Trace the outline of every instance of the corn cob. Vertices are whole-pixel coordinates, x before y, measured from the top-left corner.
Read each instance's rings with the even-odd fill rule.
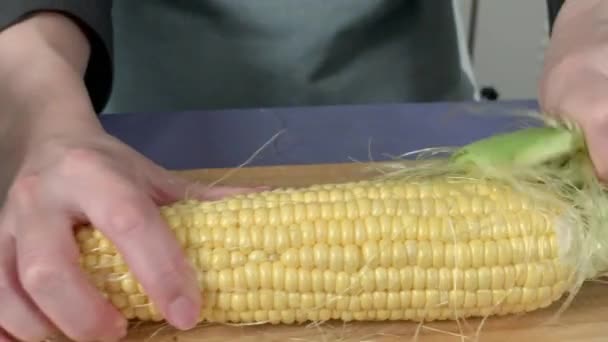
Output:
[[[247,323],[255,322],[290,323],[336,319],[347,321],[358,320],[401,320],[428,321],[526,312],[549,306],[570,289],[576,277],[576,267],[562,255],[568,248],[563,237],[568,235],[568,205],[561,201],[546,201],[498,181],[437,176],[418,179],[392,179],[370,180],[338,184],[320,184],[298,189],[290,188],[237,196],[212,202],[183,201],[160,208],[162,215],[198,271],[203,300],[200,321]],[[87,226],[78,231],[77,240],[81,249],[81,265],[99,289],[127,318],[142,321],[159,321],[163,319],[110,241],[93,227]]]

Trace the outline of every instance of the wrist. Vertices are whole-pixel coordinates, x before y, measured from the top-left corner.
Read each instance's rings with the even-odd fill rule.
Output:
[[[544,57],[544,64],[538,87],[540,104],[543,110],[557,110],[554,105],[561,103],[562,93],[574,80],[598,73],[608,75],[608,68],[602,61],[608,58],[608,3],[600,0],[567,0],[562,7],[554,26],[552,36]]]
[[[6,129],[19,131],[18,136],[25,140],[51,134],[73,131],[87,131],[100,129],[97,117],[92,107],[83,78],[88,50],[83,46],[79,48],[66,47],[65,41],[71,39],[76,45],[84,45],[79,40],[79,31],[70,30],[65,18],[42,15],[8,29],[0,34],[0,77],[3,81],[0,85],[0,103],[4,104],[0,112],[0,134]],[[46,29],[55,33],[47,36],[40,31]]]
[[[61,14],[50,12],[41,12],[11,26],[0,32],[0,73],[7,71],[2,68],[8,64],[14,66],[27,65],[33,60],[41,58],[43,54],[52,54],[66,63],[83,77],[86,70],[90,52],[90,47],[86,36],[72,20]]]
[[[61,60],[49,55],[41,58],[33,59],[29,65],[14,70],[13,77],[6,78],[7,82],[0,86],[0,100],[4,106],[4,110],[0,115],[6,115],[5,119],[23,128],[27,128],[29,133],[41,134],[47,131],[51,131],[100,126],[98,120],[91,103],[83,80],[71,67]]]

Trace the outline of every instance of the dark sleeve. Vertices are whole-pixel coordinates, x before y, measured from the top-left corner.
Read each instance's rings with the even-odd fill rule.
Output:
[[[91,55],[85,76],[85,83],[95,109],[98,114],[105,105],[111,92],[113,76],[113,65],[112,54],[113,50],[111,12],[112,8],[112,0],[0,0],[0,31],[18,22],[39,11],[54,11],[62,13],[74,20],[86,34],[91,46]]]
[[[550,33],[552,32],[554,24],[558,14],[560,11],[564,3],[564,0],[547,0],[547,9],[548,13],[549,27]]]

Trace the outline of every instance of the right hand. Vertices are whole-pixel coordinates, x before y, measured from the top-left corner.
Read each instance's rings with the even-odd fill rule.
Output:
[[[0,326],[11,335],[24,340],[37,340],[47,337],[55,327],[74,340],[108,339],[121,338],[125,333],[126,322],[119,312],[110,305],[86,279],[77,262],[78,250],[74,240],[73,225],[78,222],[90,222],[114,242],[135,275],[170,323],[178,328],[187,329],[195,325],[200,309],[201,299],[195,276],[176,240],[160,217],[157,205],[179,200],[187,193],[202,199],[216,199],[226,195],[255,190],[239,188],[207,188],[184,180],[173,175],[99,129],[50,137],[39,140],[26,150],[0,214]]]

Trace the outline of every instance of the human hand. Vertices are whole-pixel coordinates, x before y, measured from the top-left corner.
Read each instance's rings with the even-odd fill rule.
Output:
[[[211,199],[255,189],[223,188],[208,189],[179,178],[158,166],[106,133],[97,120],[83,80],[88,61],[89,48],[86,37],[70,19],[56,13],[46,13],[34,16],[1,32],[0,39],[0,135],[0,250],[0,342],[11,338],[28,341],[40,341],[58,332],[74,340],[113,340],[125,335],[126,320],[101,295],[80,270],[78,250],[72,226],[77,223],[92,223],[113,241],[136,276],[169,323],[179,328],[190,328],[196,320],[202,300],[194,279],[194,274],[176,240],[161,219],[157,205],[176,200],[186,194],[203,199]]]
[[[540,82],[540,105],[543,112],[572,121],[582,129],[597,176],[604,182],[608,181],[608,109],[608,32],[606,25],[608,18],[608,2],[595,0],[575,1],[569,0],[564,4],[554,26],[553,36],[547,52],[543,73]]]
[[[176,241],[161,219],[156,205],[178,200],[186,194],[203,199],[215,199],[228,195],[255,190],[240,188],[207,188],[179,178],[163,169],[101,130],[94,129],[58,136],[47,136],[37,140],[24,149],[22,161],[12,182],[0,215],[0,327],[19,340],[42,340],[56,329],[75,340],[117,339],[125,334],[126,321],[85,277],[78,265],[78,250],[73,233],[73,224],[80,222],[91,222],[113,241],[138,279],[170,323],[179,328],[185,329],[193,326],[198,318],[201,296],[195,282],[195,275]]]

